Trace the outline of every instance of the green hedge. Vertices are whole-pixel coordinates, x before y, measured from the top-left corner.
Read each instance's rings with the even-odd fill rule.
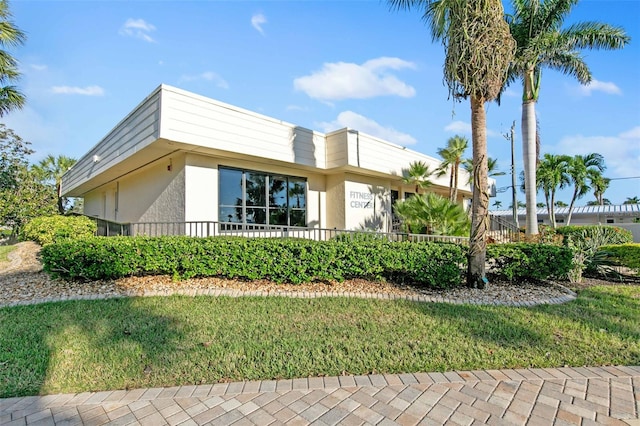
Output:
[[[300,283],[318,280],[342,280],[352,278],[382,278],[442,288],[460,285],[466,258],[466,248],[455,244],[426,242],[422,243],[375,241],[316,241],[292,239],[254,239],[219,237],[209,238],[174,237],[95,237],[89,239],[59,242],[43,247],[41,254],[45,270],[55,275],[75,279],[110,279],[135,275],[169,275],[180,278],[215,276],[253,280],[268,279],[278,282]]]
[[[491,273],[500,278],[505,278],[511,281],[527,279],[539,280],[550,279],[565,279],[572,268],[573,252],[567,247],[547,244],[529,243],[511,243],[507,244],[492,244],[487,247],[487,258],[491,266]]]
[[[582,226],[578,225],[571,225],[557,228],[556,232],[564,236],[564,241],[567,245],[570,236],[574,242],[580,240],[596,238],[606,244],[624,244],[633,242],[633,236],[630,230],[614,226],[592,225],[586,225]]]
[[[75,239],[86,238],[94,236],[97,228],[96,223],[92,220],[84,216],[68,216],[57,215],[53,216],[45,216],[37,217],[28,222],[22,229],[20,236],[22,240],[27,240],[34,241],[43,246],[59,241],[67,239]]]
[[[632,244],[610,245],[601,246],[598,253],[604,255],[609,260],[618,265],[630,268],[634,270],[640,275],[640,243],[630,243]]]

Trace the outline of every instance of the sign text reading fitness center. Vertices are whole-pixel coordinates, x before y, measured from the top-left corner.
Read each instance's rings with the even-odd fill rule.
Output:
[[[349,204],[351,208],[366,209],[374,209],[373,201],[374,195],[367,192],[349,191],[350,204]]]

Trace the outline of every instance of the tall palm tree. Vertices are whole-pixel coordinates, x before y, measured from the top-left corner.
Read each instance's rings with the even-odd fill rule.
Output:
[[[537,169],[537,188],[542,190],[544,194],[547,208],[552,227],[556,228],[555,212],[554,208],[555,204],[555,195],[558,188],[563,188],[570,183],[568,172],[568,167],[571,157],[564,155],[547,154],[547,153],[540,162]]]
[[[586,155],[575,155],[569,162],[567,172],[571,182],[573,183],[574,189],[569,208],[566,225],[570,224],[573,209],[576,200],[584,196],[590,189],[587,178],[589,173],[593,174],[602,173],[606,168],[602,155],[595,153],[591,153]]]
[[[44,181],[49,181],[55,185],[56,190],[58,211],[61,215],[65,213],[66,199],[61,196],[61,185],[62,177],[78,160],[62,155],[55,157],[50,154],[33,167],[40,179]]]
[[[26,37],[24,33],[11,21],[11,14],[6,0],[0,0],[0,117],[2,117],[12,110],[23,108],[25,101],[25,96],[14,86],[10,84],[19,79],[20,75],[17,61],[7,52],[7,48],[17,46],[23,44]]]
[[[505,174],[504,172],[498,171],[498,160],[495,158],[487,157],[487,177],[501,176]],[[462,161],[462,165],[463,169],[467,172],[469,177],[467,183],[468,184],[473,184],[473,159],[468,158]]]
[[[433,183],[430,178],[437,172],[435,170],[431,170],[429,165],[422,161],[414,161],[409,166],[409,167],[405,172],[402,181],[406,184],[411,185],[415,185],[415,193],[419,194],[421,189],[425,189],[431,186]]]
[[[497,209],[501,208],[502,204],[502,202],[498,200],[496,200],[495,202],[494,200],[493,206],[497,208]]]
[[[604,193],[608,188],[610,184],[610,178],[605,178],[602,174],[591,169],[587,173],[587,177],[594,192],[593,193],[596,199],[597,205],[602,205],[609,204],[611,203],[605,202]]]
[[[487,280],[485,275],[486,243],[489,201],[487,167],[486,122],[485,103],[497,98],[504,83],[509,65],[515,54],[515,42],[504,19],[504,10],[501,0],[387,0],[395,8],[418,8],[423,10],[423,18],[429,26],[433,40],[442,42],[445,50],[444,79],[451,95],[457,100],[470,98],[471,114],[473,165],[473,190],[472,219],[467,276],[467,286],[483,288]]]
[[[526,231],[528,235],[538,234],[537,217],[535,212],[536,198],[536,186],[528,182],[536,182],[536,118],[535,107],[539,94],[542,67],[547,67],[575,77],[581,84],[588,84],[592,78],[591,73],[579,50],[584,49],[621,49],[630,39],[623,29],[598,22],[581,22],[562,29],[564,21],[579,0],[512,0],[514,15],[508,18],[511,33],[517,42],[516,56],[510,67],[507,85],[519,78],[523,85],[522,132],[527,212]]]
[[[468,146],[468,139],[463,136],[457,135],[448,139],[446,148],[441,148],[436,152],[442,157],[443,161],[438,169],[440,174],[445,174],[448,168],[450,173],[449,196],[450,201],[455,203],[457,200],[457,196],[459,172],[459,168],[463,160],[463,156]]]
[[[640,204],[640,198],[637,196],[633,196],[635,197],[627,197],[627,199],[622,203],[626,205],[635,204]]]

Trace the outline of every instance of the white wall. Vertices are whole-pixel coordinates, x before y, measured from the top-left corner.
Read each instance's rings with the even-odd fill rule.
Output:
[[[388,181],[376,179],[367,179],[356,175],[348,174],[344,185],[345,191],[345,228],[353,230],[359,229],[370,230],[387,231],[391,215],[391,201],[389,185]]]
[[[156,141],[159,136],[160,108],[160,91],[156,90],[146,98],[78,161],[64,176],[62,182],[62,193],[73,196],[81,196],[83,193],[75,193],[74,189],[89,180],[97,176],[133,155],[143,148]]]
[[[218,167],[229,167],[304,178],[307,178],[307,225],[313,227],[326,227],[326,215],[325,176],[300,169],[294,169],[271,164],[250,161],[193,154],[188,154],[186,158],[185,179],[186,192],[185,197],[185,216],[187,221],[218,221],[218,193],[219,189],[218,172]]]
[[[326,217],[326,228],[346,229],[345,220],[345,199],[345,174],[343,173],[333,175],[328,175],[326,178],[326,198],[327,202]]]
[[[326,163],[324,135],[307,129],[185,91],[168,86],[162,85],[162,119],[160,136],[171,141],[182,142],[201,147],[281,161],[325,169]]]
[[[84,212],[88,215],[122,223],[137,222],[184,222],[184,154],[178,154],[174,157],[161,159],[143,168],[124,176],[117,181],[103,185],[85,195],[85,203]]]
[[[186,158],[185,177],[185,221],[218,221],[218,173],[216,165],[211,158],[192,154],[188,154]]]

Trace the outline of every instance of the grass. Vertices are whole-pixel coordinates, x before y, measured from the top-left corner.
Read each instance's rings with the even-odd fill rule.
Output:
[[[577,301],[562,305],[527,308],[472,306],[338,298],[302,299],[285,298],[165,297],[62,302],[0,309],[0,397],[207,383],[234,380],[270,379],[330,375],[531,367],[546,367],[619,364],[640,365],[640,287],[619,285],[582,290]]]
[[[9,261],[8,256],[8,254],[14,250],[16,246],[12,245],[6,246],[0,245],[0,264],[4,263]]]

